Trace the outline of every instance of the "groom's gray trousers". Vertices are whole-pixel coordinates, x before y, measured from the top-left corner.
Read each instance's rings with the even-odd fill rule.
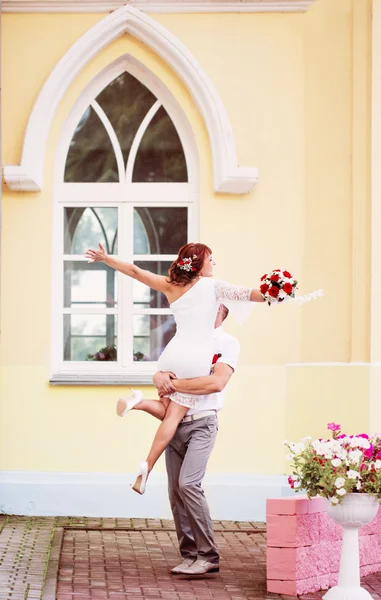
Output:
[[[168,483],[169,497],[179,543],[180,552],[183,558],[198,558],[213,563],[219,564],[219,554],[214,542],[213,528],[208,506],[201,483],[205,473],[208,460],[214,446],[218,428],[218,422],[217,415],[210,415],[193,421],[180,424],[170,444],[166,450],[166,465],[168,476]]]

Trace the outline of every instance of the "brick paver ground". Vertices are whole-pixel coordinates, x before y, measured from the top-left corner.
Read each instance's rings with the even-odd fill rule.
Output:
[[[265,576],[265,554],[266,544],[264,523],[215,522],[216,540],[221,552],[221,572],[201,577],[171,576],[168,569],[179,562],[176,537],[172,521],[132,519],[110,519],[36,518],[0,516],[0,600],[154,600],[262,600],[269,599],[290,600],[290,597],[267,594]],[[363,583],[374,599],[381,600],[381,574],[366,577]],[[320,600],[324,592],[300,597],[306,600]]]
[[[55,522],[53,518],[25,518],[0,516],[0,599],[25,600],[35,600],[41,597]]]

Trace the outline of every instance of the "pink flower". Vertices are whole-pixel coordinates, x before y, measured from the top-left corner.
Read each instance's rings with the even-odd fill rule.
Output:
[[[360,467],[360,471],[362,471],[366,469],[366,465],[363,463]]]
[[[294,489],[294,481],[291,475],[288,478],[288,482],[292,489]]]
[[[334,422],[327,424],[327,429],[332,431],[335,432],[336,432],[341,430],[341,426],[339,424],[335,424]]]
[[[381,460],[381,452],[378,452],[376,456],[377,461],[378,460]]]
[[[369,436],[367,434],[363,433],[361,434],[359,434],[355,437],[360,437],[365,439],[369,439]]]
[[[374,449],[374,448],[371,444],[370,448],[366,449],[363,453],[364,457],[368,458],[368,459],[372,458]]]

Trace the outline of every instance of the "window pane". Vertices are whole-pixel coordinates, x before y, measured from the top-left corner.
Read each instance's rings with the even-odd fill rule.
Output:
[[[103,263],[94,263],[65,261],[64,266],[64,307],[69,308],[78,305],[88,305],[109,308],[114,308],[117,304],[117,272]]]
[[[73,137],[71,141],[66,162],[64,178],[64,182],[115,182],[119,181],[117,165],[115,154],[109,137],[105,129],[103,123],[90,105],[86,110],[78,124]]]
[[[116,361],[117,327],[117,315],[82,315],[64,315],[64,361],[84,361],[88,360],[107,361]]]
[[[135,280],[133,290],[133,300],[135,308],[168,308],[169,306],[168,301],[165,295],[152,289],[145,285]],[[134,263],[140,268],[157,274],[167,276],[171,262],[165,261],[139,261]]]
[[[176,328],[173,315],[134,315],[133,320],[133,347],[134,361],[156,361],[165,347],[175,334]]]
[[[108,117],[114,129],[119,141],[126,166],[132,143],[139,127],[145,116],[156,100],[155,96],[140,82],[129,73],[124,73],[113,81],[100,93],[96,99]]]
[[[148,127],[141,141],[135,161],[132,182],[187,182],[188,178],[185,157],[182,145],[178,134],[170,118],[162,106],[157,112]]]
[[[97,248],[99,241],[105,247],[107,254],[117,254],[118,250],[117,244],[118,226],[118,209],[112,207],[108,208],[102,207],[93,208],[79,207],[77,208],[69,207],[64,208],[64,254],[83,254],[89,248]]]
[[[134,210],[134,254],[177,254],[180,247],[187,243],[187,208],[178,208],[166,207],[158,208],[136,207]]]

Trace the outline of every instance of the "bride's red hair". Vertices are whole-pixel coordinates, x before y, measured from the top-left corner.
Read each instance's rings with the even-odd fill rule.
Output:
[[[212,250],[204,244],[200,243],[189,243],[179,249],[178,256],[169,269],[168,273],[170,282],[176,285],[184,286],[190,283],[191,281],[199,276],[204,263],[205,255],[212,255]],[[185,258],[189,258],[192,259],[192,268],[196,270],[185,271],[179,267],[178,263]]]

